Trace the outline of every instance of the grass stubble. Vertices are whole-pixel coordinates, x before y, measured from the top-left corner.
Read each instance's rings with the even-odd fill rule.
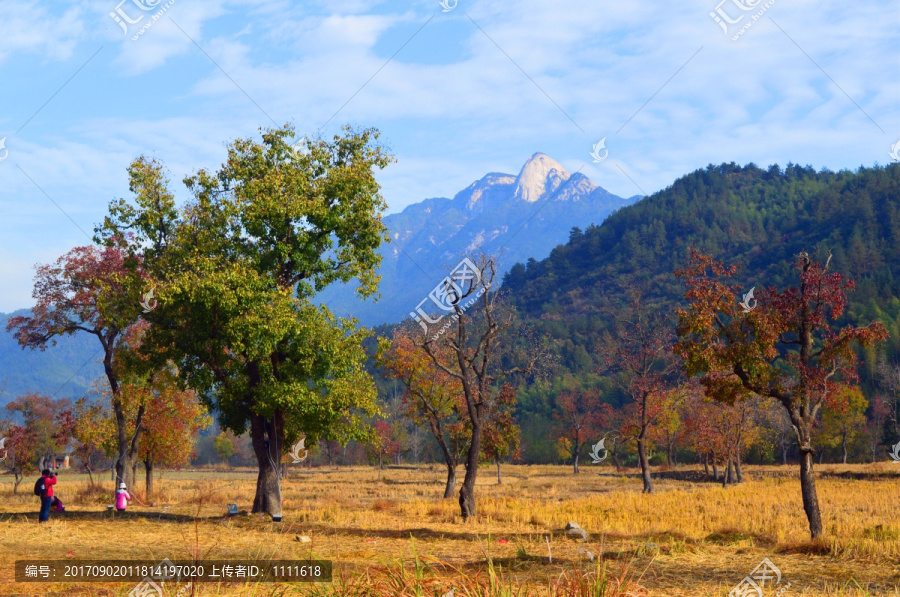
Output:
[[[455,499],[442,500],[442,468],[434,465],[392,467],[380,472],[370,467],[293,468],[282,482],[284,522],[276,524],[263,515],[224,516],[227,502],[249,511],[255,488],[255,472],[212,470],[166,472],[155,481],[156,493],[149,502],[138,484],[137,499],[124,515],[107,513],[114,487],[108,479],[91,486],[85,475],[62,472],[57,489],[68,509],[40,527],[28,479],[13,496],[11,477],[0,478],[0,595],[128,595],[135,583],[14,583],[14,562],[18,559],[142,559],[146,560],[321,559],[334,561],[335,572],[332,584],[234,582],[165,586],[170,596],[205,595],[351,597],[442,596],[452,589],[455,597],[551,596],[560,597],[725,596],[767,556],[782,572],[781,586],[764,590],[767,597],[790,583],[782,595],[900,595],[900,467],[880,464],[820,466],[817,486],[826,534],[820,541],[810,542],[794,467],[746,467],[747,482],[725,488],[718,484],[657,478],[655,495],[644,495],[634,470],[619,474],[607,466],[572,474],[570,467],[505,465],[502,485],[487,467],[478,482],[478,519],[463,522]],[[572,520],[592,535],[586,543],[566,539],[563,528]]]

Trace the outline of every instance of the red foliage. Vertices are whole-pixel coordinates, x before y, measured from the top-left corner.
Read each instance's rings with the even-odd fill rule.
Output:
[[[572,443],[572,451],[573,459],[588,442],[594,440],[599,440],[604,429],[608,427],[613,416],[613,410],[610,405],[601,402],[599,390],[594,389],[586,391],[565,390],[556,397],[556,409],[553,416],[557,422],[556,427],[557,437],[569,439]]]

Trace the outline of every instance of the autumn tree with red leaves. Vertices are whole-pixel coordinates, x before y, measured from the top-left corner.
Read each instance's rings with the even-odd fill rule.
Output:
[[[485,459],[494,462],[496,466],[498,484],[502,484],[501,461],[511,456],[517,457],[519,452],[520,430],[514,419],[516,400],[516,388],[508,383],[504,383],[501,387],[496,398],[489,403],[485,415],[485,423],[482,441],[482,453]]]
[[[194,391],[178,389],[174,372],[169,370],[156,373],[148,384],[138,390],[146,395],[139,398],[139,402],[146,405],[146,412],[144,418],[144,432],[141,436],[137,453],[145,469],[145,487],[146,497],[150,498],[153,492],[153,471],[155,466],[169,467],[177,469],[189,463],[194,454],[194,436],[199,430],[208,426],[212,421],[205,407],[200,401]]]
[[[553,416],[557,423],[555,429],[558,438],[567,442],[573,462],[573,474],[579,474],[579,462],[582,449],[592,440],[597,440],[610,421],[612,407],[600,401],[600,394],[598,390],[593,389],[584,391],[576,390],[564,390],[556,398],[556,409]]]
[[[611,347],[602,351],[608,370],[616,374],[620,385],[631,398],[631,402],[625,406],[624,421],[621,430],[622,439],[630,439],[636,442],[642,476],[644,493],[653,493],[653,488],[648,453],[649,445],[652,440],[651,432],[666,409],[674,406],[672,399],[676,397],[668,392],[677,385],[680,361],[672,351],[674,336],[668,323],[661,315],[650,314],[640,297],[636,295],[631,299],[630,306],[614,324],[614,337],[605,338],[604,345]]]
[[[460,381],[437,367],[429,356],[416,342],[410,329],[401,327],[395,330],[392,341],[381,339],[379,350],[379,362],[389,375],[400,380],[406,390],[402,398],[403,414],[418,425],[427,425],[441,450],[447,471],[444,495],[445,500],[453,495],[456,481],[456,468],[459,457],[459,447],[462,443],[459,422],[465,406]]]
[[[686,281],[688,308],[678,310],[679,319],[677,351],[685,361],[684,370],[690,376],[699,375],[708,395],[728,404],[756,395],[777,400],[787,410],[796,433],[800,459],[800,476],[802,499],[812,539],[818,538],[823,532],[822,519],[816,492],[812,429],[821,408],[834,406],[845,395],[838,391],[842,385],[857,382],[855,346],[867,347],[887,337],[887,330],[878,321],[865,327],[837,326],[834,322],[844,313],[847,292],[854,290],[854,282],[829,271],[830,258],[823,264],[812,261],[806,253],[800,253],[795,265],[799,275],[799,285],[780,292],[771,287],[756,292],[758,303],[741,308],[738,297],[739,288],[727,282],[737,271],[736,266],[727,266],[693,250],[690,265],[675,274]]]
[[[707,463],[712,462],[715,472],[719,463],[724,466],[722,480],[723,485],[743,482],[742,454],[758,437],[758,428],[755,414],[761,411],[761,400],[755,396],[729,404],[702,395],[702,392],[694,392],[694,396],[686,405],[684,420],[688,438],[695,450],[705,458]],[[719,477],[716,471],[713,477]]]
[[[872,463],[877,461],[879,448],[883,445],[885,423],[889,420],[890,414],[890,407],[881,395],[877,394],[872,400],[870,416],[866,419],[866,444],[871,453]]]
[[[117,397],[121,373],[117,369],[117,355],[124,344],[128,328],[138,321],[141,313],[140,298],[143,285],[140,272],[133,260],[120,245],[101,248],[90,246],[76,247],[53,264],[38,266],[33,293],[36,303],[29,315],[9,318],[7,328],[23,348],[45,350],[50,345],[56,345],[56,338],[81,332],[95,336],[100,344],[104,370],[111,391],[112,405],[116,417],[118,457],[116,465],[118,479],[128,482],[127,476],[131,461],[129,447],[133,445],[141,429],[142,410],[138,410],[133,421],[126,421],[123,405]],[[130,422],[135,430],[135,437],[129,437],[126,430]]]
[[[17,398],[6,405],[6,411],[20,414],[23,424],[19,425],[5,422],[6,436],[3,465],[14,475],[14,494],[26,475],[51,467],[58,452],[66,447],[70,438],[71,423],[70,403],[67,399],[55,400],[48,396],[34,393]]]
[[[20,425],[11,425],[6,429],[5,456],[3,464],[8,471],[14,474],[14,494],[17,494],[18,487],[25,475],[38,471],[36,449],[38,441],[36,432],[26,426]]]
[[[384,457],[396,457],[402,448],[402,444],[396,437],[396,429],[389,421],[383,420],[375,421],[374,428],[374,436],[371,442],[368,444],[370,457],[377,458],[380,471],[384,469]]]

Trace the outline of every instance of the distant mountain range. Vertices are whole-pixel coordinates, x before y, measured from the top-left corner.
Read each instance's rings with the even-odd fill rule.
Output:
[[[103,374],[100,342],[96,337],[84,333],[58,338],[56,346],[49,346],[46,351],[22,349],[12,335],[6,332],[7,321],[10,317],[29,314],[29,310],[21,310],[8,314],[0,314],[0,407],[16,397],[33,392],[42,393],[57,398],[80,398],[88,391],[93,380]],[[0,419],[7,414],[0,410]]]
[[[568,240],[571,229],[601,222],[613,211],[636,201],[638,197],[623,199],[597,186],[581,173],[571,174],[560,164],[542,153],[535,153],[518,174],[490,173],[457,194],[453,199],[433,198],[408,206],[402,213],[385,216],[384,222],[389,230],[391,242],[383,245],[380,290],[382,296],[378,302],[359,300],[350,284],[329,288],[318,299],[340,315],[355,315],[363,324],[371,326],[399,321],[406,318],[468,251],[500,252],[501,274],[517,262],[546,257],[554,247]],[[58,345],[43,352],[22,349],[5,329],[8,317],[28,313],[24,310],[0,315],[0,391],[0,406],[22,393],[39,392],[58,397],[79,398],[87,392],[92,381],[102,374],[97,338],[82,333],[59,339]]]
[[[466,253],[482,251],[498,255],[501,275],[517,262],[546,257],[555,246],[568,241],[571,228],[599,224],[615,210],[635,202],[640,196],[623,199],[594,184],[589,178],[579,173],[571,174],[554,159],[537,152],[527,161],[518,175],[491,172],[451,198],[431,198],[410,206],[402,212],[384,217],[391,241],[380,248],[383,259],[379,272],[382,278],[379,288],[381,299],[362,301],[354,293],[355,285],[334,285],[319,295],[319,300],[339,315],[354,315],[362,324],[370,326],[401,321],[416,307],[460,261]]]

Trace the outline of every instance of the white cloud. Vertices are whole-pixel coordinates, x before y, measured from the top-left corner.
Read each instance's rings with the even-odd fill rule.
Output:
[[[11,146],[19,163],[85,228],[100,219],[110,198],[128,194],[124,168],[137,154],[151,154],[171,166],[174,186],[182,193],[180,179],[198,167],[216,167],[224,158],[226,141],[271,124],[260,108],[279,124],[292,120],[301,134],[314,132],[341,108],[324,132],[330,136],[345,122],[379,127],[400,161],[379,174],[391,212],[427,197],[450,196],[489,171],[515,172],[534,151],[542,151],[622,197],[640,192],[614,165],[618,162],[648,193],[667,186],[679,176],[713,162],[799,163],[835,169],[887,161],[887,151],[900,135],[900,75],[896,59],[898,5],[885,0],[853,5],[832,0],[780,0],[735,43],[708,17],[717,0],[688,0],[682,3],[570,0],[565,3],[525,0],[510,4],[461,0],[456,10],[443,14],[436,0],[398,5],[385,1],[210,0],[202,3],[177,0],[165,17],[136,41],[124,37],[109,15],[116,1],[82,0],[73,4],[0,0],[0,38],[13,40],[0,49],[0,76],[22,63],[38,69],[44,61],[70,61],[104,43],[115,50],[113,60],[105,50],[87,73],[103,112],[82,115],[66,89]],[[30,235],[69,240],[72,227],[16,169],[12,157],[0,166],[0,230],[9,246],[30,246]],[[591,145],[606,135],[611,159],[594,165],[588,155]],[[225,77],[169,19],[169,15],[226,73]],[[430,23],[385,66],[385,61],[431,16]],[[8,269],[13,259],[36,262],[25,252],[3,254]],[[855,100],[885,130],[884,134],[853,104]],[[502,51],[466,17],[467,12]],[[40,230],[27,228],[42,219]]]
[[[84,33],[84,27],[81,17],[82,11],[79,6],[68,6],[63,10],[53,11],[44,2],[16,0],[0,0],[0,41],[0,64],[18,54],[38,54],[49,59],[64,60],[71,56],[77,43]]]

